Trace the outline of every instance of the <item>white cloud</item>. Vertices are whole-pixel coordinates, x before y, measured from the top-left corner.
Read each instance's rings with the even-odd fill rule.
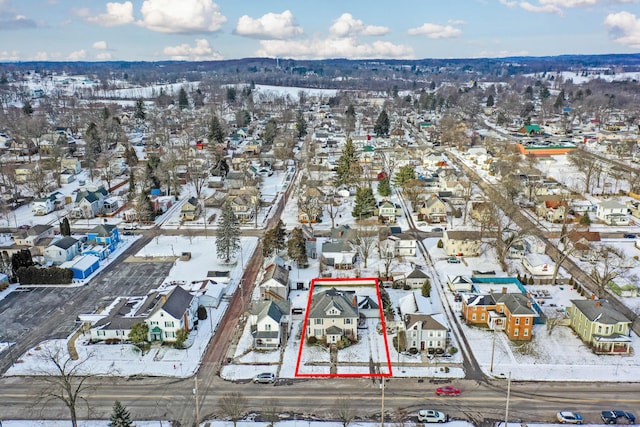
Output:
[[[30,59],[33,60],[39,61],[54,60],[58,60],[63,58],[63,55],[59,52],[55,52],[39,51]]]
[[[343,13],[339,18],[335,20],[329,30],[331,34],[336,37],[351,37],[356,35],[371,36],[380,36],[389,33],[390,29],[387,27],[379,26],[365,25],[362,20],[354,19],[350,13]]]
[[[127,1],[123,3],[110,2],[106,4],[106,13],[95,16],[87,16],[87,21],[103,26],[108,27],[124,25],[132,23],[134,21],[133,12],[133,5],[131,1]],[[78,10],[77,13],[87,13],[83,10]]]
[[[348,38],[310,39],[301,41],[285,40],[264,40],[260,41],[261,48],[255,54],[261,57],[285,57],[301,59],[351,58],[349,59],[385,58],[409,59],[414,58],[414,52],[412,47],[404,45],[398,45],[384,41],[376,41],[370,44],[359,44],[355,38]]]
[[[195,39],[195,46],[191,46],[187,44],[183,44],[175,46],[168,46],[163,49],[163,53],[168,56],[173,60],[197,61],[214,60],[219,60],[224,58],[220,52],[213,50],[206,39]]]
[[[548,5],[555,6],[561,8],[570,8],[577,7],[592,6],[598,3],[599,0],[539,0],[540,4],[544,5]]]
[[[87,57],[87,53],[86,50],[82,49],[82,50],[72,52],[69,54],[67,59],[71,61],[77,61],[85,59]]]
[[[561,9],[556,6],[551,4],[543,5],[534,5],[528,2],[524,1],[519,3],[519,6],[523,9],[531,12],[542,13],[554,13],[559,15],[563,14]]]
[[[95,59],[101,61],[107,61],[112,59],[112,54],[109,52],[100,52],[95,55]]]
[[[464,25],[466,22],[463,20],[448,20],[447,24],[448,23],[450,25]]]
[[[108,49],[108,46],[106,41],[97,41],[92,44],[92,48],[95,49],[100,50],[104,50]]]
[[[234,31],[238,35],[263,39],[287,39],[301,35],[304,31],[302,27],[296,25],[294,17],[291,11],[287,10],[280,14],[272,13],[268,13],[257,19],[254,19],[246,15],[241,16]]]
[[[502,4],[508,7],[513,7],[518,5],[517,1],[511,1],[503,0],[499,0],[501,4]]]
[[[610,30],[611,35],[616,42],[623,44],[635,49],[640,48],[640,19],[630,12],[623,11],[621,12],[609,14],[605,19],[604,24],[611,29]]]
[[[223,24],[227,21],[226,17],[222,15],[217,4],[210,0],[145,0],[142,5],[141,10],[143,18],[138,24],[150,30],[166,33],[194,33],[213,32],[219,30]]]
[[[421,26],[416,28],[412,28],[408,30],[408,35],[424,35],[429,38],[434,39],[453,38],[459,36],[462,32],[461,30],[450,25],[443,25],[430,23],[426,23]]]
[[[4,50],[6,51],[0,51],[0,60],[5,61],[16,61],[20,59],[20,56],[19,51],[14,50],[12,51],[8,51]]]

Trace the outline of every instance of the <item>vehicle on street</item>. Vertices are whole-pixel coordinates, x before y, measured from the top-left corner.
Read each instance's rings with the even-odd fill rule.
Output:
[[[445,413],[433,410],[425,410],[427,409],[418,411],[418,421],[426,423],[443,423],[447,421],[449,417]]]
[[[447,262],[450,263],[461,263],[460,259],[456,257],[449,257],[448,259],[447,257]]]
[[[436,392],[436,395],[441,396],[456,396],[460,395],[461,391],[459,388],[454,387],[450,385],[449,385],[442,387],[438,387],[435,392]]]
[[[608,410],[601,412],[601,418],[605,424],[635,424],[636,417],[633,413],[621,410]]]
[[[624,238],[631,239],[635,239],[637,236],[634,234],[629,233],[625,233],[623,236]]]
[[[443,228],[437,227],[435,228],[434,228],[430,231],[435,232],[442,232],[444,231]]]
[[[583,420],[583,417],[579,413],[568,411],[561,411],[557,413],[557,420],[561,423],[566,424],[564,423],[575,424],[582,424]]]
[[[253,378],[253,382],[256,383],[274,383],[275,381],[275,374],[271,373],[260,373]]]

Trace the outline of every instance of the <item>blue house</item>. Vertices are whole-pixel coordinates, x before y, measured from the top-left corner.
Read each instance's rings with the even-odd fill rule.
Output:
[[[84,244],[88,247],[99,245],[107,247],[110,253],[114,251],[120,241],[119,230],[115,225],[106,224],[102,224],[96,226],[87,233],[87,242]]]
[[[59,267],[64,268],[70,268],[73,272],[73,279],[85,279],[100,267],[100,262],[99,258],[93,255],[82,255],[64,263]]]

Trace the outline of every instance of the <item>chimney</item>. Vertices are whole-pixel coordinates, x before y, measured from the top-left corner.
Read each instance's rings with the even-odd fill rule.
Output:
[[[507,292],[507,287],[502,287],[502,294],[506,294]]]
[[[166,294],[162,294],[161,297],[161,301],[164,305],[165,302],[166,304],[167,298]]]
[[[356,295],[353,296],[353,300],[352,302],[354,307],[357,308],[357,299]]]
[[[600,300],[596,300],[595,302],[595,306],[597,307],[601,307],[602,305]]]
[[[528,300],[527,303],[527,307],[530,308],[531,308],[532,304],[530,300]]]

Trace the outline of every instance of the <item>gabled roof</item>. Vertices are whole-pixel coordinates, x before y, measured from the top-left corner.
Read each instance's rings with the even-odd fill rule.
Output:
[[[162,306],[162,309],[173,317],[173,318],[180,319],[190,305],[194,297],[194,296],[179,286],[177,286],[167,294],[166,300]]]
[[[30,235],[37,236],[53,228],[53,226],[44,224],[36,224],[28,230],[27,231],[27,235]]]
[[[379,305],[370,297],[368,296],[364,296],[361,298],[359,298],[357,306],[358,305],[358,310],[375,310],[379,309]]]
[[[279,324],[282,317],[289,314],[291,305],[289,301],[261,301],[256,304],[252,310],[252,314],[256,315],[258,320],[259,321],[267,317],[272,319]]]
[[[405,277],[408,279],[419,279],[428,278],[428,275],[421,270],[417,268],[415,268]]]
[[[335,306],[341,314],[331,317],[348,318],[358,317],[358,312],[356,307],[354,307],[352,298],[348,293],[332,288],[332,289],[313,295],[308,317],[311,318],[327,318],[326,312],[331,306]]]
[[[421,330],[442,330],[446,331],[450,329],[436,320],[430,315],[422,314],[407,314],[405,317],[405,327],[408,329],[417,324],[421,324]]]
[[[495,302],[504,304],[512,315],[537,315],[537,314],[530,305],[531,301],[525,294],[519,293],[490,293]]]
[[[65,250],[77,244],[78,240],[70,236],[66,236],[52,243],[52,246],[55,246]]]
[[[606,324],[629,323],[631,321],[610,306],[609,302],[605,300],[571,300],[572,304],[591,321]]]
[[[107,224],[99,224],[89,231],[88,234],[96,234],[101,237],[109,237],[113,234],[113,230],[117,227],[115,225]]]
[[[481,240],[482,234],[480,231],[472,230],[445,230],[445,234],[448,240],[462,241],[465,240]]]
[[[266,268],[262,284],[272,279],[283,286],[287,286],[289,278],[289,273],[288,269],[281,265],[277,264],[271,264]]]

